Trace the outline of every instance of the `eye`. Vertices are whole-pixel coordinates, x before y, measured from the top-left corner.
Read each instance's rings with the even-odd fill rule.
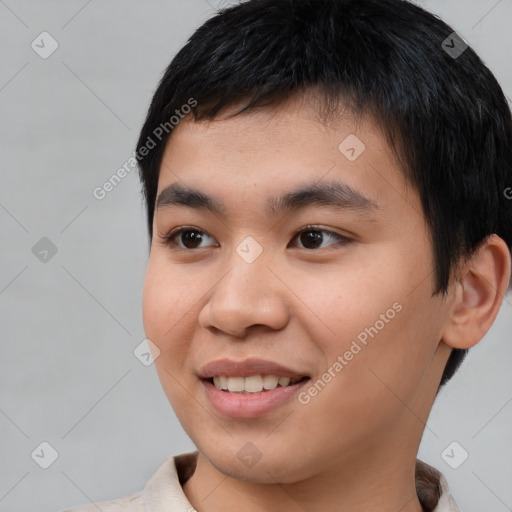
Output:
[[[206,238],[212,238],[203,231],[196,228],[188,227],[183,227],[174,230],[164,237],[164,245],[175,248],[182,249],[200,249],[205,246],[197,246],[197,244],[201,244]],[[183,246],[176,242],[177,239],[182,242]]]
[[[192,227],[182,227],[174,230],[163,237],[163,241],[164,245],[174,248],[188,250],[200,249],[206,247],[205,245],[201,246],[201,243],[209,238],[213,240],[212,237],[200,229]],[[306,226],[295,235],[293,239],[299,238],[304,247],[298,247],[301,249],[319,249],[324,242],[331,240],[341,245],[346,245],[352,241],[350,238],[316,226]],[[326,237],[322,233],[327,235]]]
[[[298,237],[301,243],[307,247],[298,247],[302,249],[319,249],[323,242],[330,239],[336,241],[341,245],[345,245],[353,241],[349,238],[331,231],[323,229],[317,226],[307,226],[300,231],[295,235],[294,239]],[[322,233],[328,234],[324,237]]]

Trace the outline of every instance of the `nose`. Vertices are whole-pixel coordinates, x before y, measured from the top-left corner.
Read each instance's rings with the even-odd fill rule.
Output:
[[[261,257],[249,264],[236,254],[230,261],[230,268],[217,283],[211,292],[210,298],[200,312],[198,320],[202,328],[218,330],[235,337],[245,337],[250,328],[256,326],[265,326],[274,330],[279,330],[285,327],[289,320],[289,308],[286,301],[287,289],[282,280],[277,277],[278,272],[274,269],[269,268],[269,263],[265,258]]]

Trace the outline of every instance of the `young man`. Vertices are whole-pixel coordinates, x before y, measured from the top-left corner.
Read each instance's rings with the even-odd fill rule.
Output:
[[[178,512],[275,511],[453,512],[459,510],[441,473],[415,458],[437,390],[451,378],[467,351],[482,339],[496,318],[511,278],[512,202],[507,191],[512,182],[512,121],[509,108],[497,81],[472,50],[442,21],[409,2],[394,0],[250,0],[220,13],[202,26],[170,64],[154,96],[136,149],[146,198],[151,245],[143,298],[144,325],[162,386],[182,426],[198,449],[166,460],[140,493],[74,510]]]

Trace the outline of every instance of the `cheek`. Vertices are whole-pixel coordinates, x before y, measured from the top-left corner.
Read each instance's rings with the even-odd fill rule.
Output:
[[[150,261],[146,273],[144,284],[142,301],[143,323],[146,336],[159,348],[163,355],[180,349],[174,341],[187,338],[182,334],[187,322],[187,312],[190,308],[180,295],[183,291],[182,285],[168,273],[159,271],[156,259]]]
[[[392,418],[408,410],[403,404],[412,404],[423,381],[432,369],[432,362],[440,335],[440,322],[437,310],[430,297],[430,289],[426,286],[415,296],[408,296],[405,292],[398,289],[381,302],[382,308],[376,309],[377,316],[365,317],[366,324],[354,336],[361,350],[349,364],[346,375],[347,391],[354,394],[363,403],[371,404],[371,408],[377,416]],[[389,309],[392,299],[398,299],[392,304],[397,307]],[[359,339],[365,339],[365,344],[359,343]]]
[[[337,272],[330,269],[326,275],[302,276],[300,296],[306,297],[308,306],[316,315],[308,313],[310,335],[325,356],[326,369],[336,374],[334,388],[338,386],[360,400],[371,400],[376,398],[376,410],[384,395],[389,395],[390,400],[396,400],[391,390],[409,389],[415,389],[427,369],[437,345],[440,321],[437,308],[432,300],[429,278],[412,292],[411,278],[415,265],[400,260],[400,255],[390,253],[388,257],[369,260],[353,266],[349,271],[345,268]],[[339,360],[338,355],[343,358],[342,366],[331,367]],[[392,270],[400,268],[400,272]]]
[[[180,291],[172,277],[168,274],[157,270],[154,259],[148,266],[144,283],[142,303],[144,331],[147,338],[158,347],[159,353],[155,360],[154,365],[163,389],[172,407],[178,410],[186,406],[186,396],[183,396],[183,388],[179,383],[184,381],[182,375],[189,349],[189,337],[187,333],[187,312],[190,308],[179,296]]]
[[[390,277],[385,281],[382,277],[382,269],[376,268],[375,263],[373,267],[369,265],[340,266],[338,269],[332,266],[314,273],[303,273],[294,280],[300,284],[297,294],[308,307],[303,318],[309,323],[312,339],[317,339],[320,333],[324,351],[331,354],[339,354],[349,349],[352,341],[359,338],[362,342],[372,337],[367,331],[375,332],[375,323],[379,332],[388,330],[400,315],[400,304],[396,304],[403,296],[398,282]]]
[[[161,340],[165,322],[165,310],[164,301],[168,301],[163,292],[164,288],[159,280],[156,279],[150,264],[147,270],[144,283],[143,292],[142,303],[143,323],[146,336],[150,339],[162,350]]]

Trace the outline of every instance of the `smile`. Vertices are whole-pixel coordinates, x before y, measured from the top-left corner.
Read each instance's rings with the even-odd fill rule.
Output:
[[[231,393],[248,394],[261,392],[265,390],[272,390],[278,387],[285,387],[293,385],[308,378],[304,377],[300,378],[280,377],[276,375],[253,375],[248,377],[236,376],[216,376],[208,380],[215,385],[217,389]]]

